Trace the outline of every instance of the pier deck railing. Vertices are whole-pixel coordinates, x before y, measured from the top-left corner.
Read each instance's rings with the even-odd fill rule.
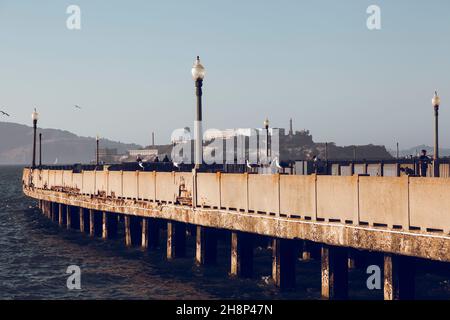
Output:
[[[354,161],[336,160],[322,161],[320,172],[321,174],[342,176],[348,176],[361,174],[373,176],[384,176],[388,177],[409,176],[413,175],[418,176],[420,175],[420,161],[416,158],[411,159],[373,160],[362,160]],[[298,160],[293,165],[295,174],[300,175],[304,175],[313,174],[315,171],[314,161]],[[450,177],[450,158],[443,158],[439,160],[439,167],[440,177],[446,178]],[[427,166],[427,177],[433,177],[433,164],[430,159]]]
[[[264,215],[268,215],[279,218],[329,222],[372,227],[384,227],[401,230],[417,230],[448,235],[450,231],[450,179],[410,177],[334,176],[311,175],[307,176],[284,175],[230,174],[216,173],[113,171],[83,171],[77,174],[70,170],[54,170],[24,169],[23,182],[26,187],[100,197],[175,204]]]

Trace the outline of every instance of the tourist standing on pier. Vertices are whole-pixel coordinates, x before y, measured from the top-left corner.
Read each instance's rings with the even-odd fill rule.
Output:
[[[429,156],[428,157],[427,152],[426,150],[422,150],[421,153],[422,153],[420,157],[419,158],[420,172],[420,176],[424,177],[428,176],[427,175],[428,164],[429,164],[431,160]]]
[[[323,174],[326,172],[324,172],[325,170],[323,161],[317,156],[314,156],[313,159],[313,163],[314,173],[317,174]]]

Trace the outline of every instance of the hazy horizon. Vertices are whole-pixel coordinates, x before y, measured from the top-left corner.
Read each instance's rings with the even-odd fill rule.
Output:
[[[97,136],[93,136],[83,135],[63,128],[43,127],[38,127],[38,133],[39,129],[46,130],[56,130],[67,131],[80,137],[95,139]],[[100,137],[100,140],[105,139],[110,141],[119,142],[125,144],[135,144],[139,145],[143,147],[149,147],[152,143],[140,144],[134,141],[116,140],[109,137]],[[404,146],[400,145],[400,151],[406,151],[418,147],[422,146],[425,144],[416,144],[418,145]],[[0,123],[7,123],[27,126],[32,130],[32,126],[29,124],[24,124],[13,122],[4,121],[0,121]],[[382,144],[377,144],[381,146],[385,146],[387,150],[393,152],[396,150],[396,146],[392,147]],[[166,145],[171,144],[169,140],[165,141],[157,141],[156,145]],[[315,139],[313,134],[313,139],[315,143],[323,143],[327,142],[330,143],[336,143],[332,140],[323,141],[319,141]],[[370,142],[359,144],[362,145],[378,145]],[[440,149],[450,149],[448,147],[440,145]],[[345,147],[346,146],[353,146],[350,144],[341,145],[337,144],[339,146]],[[430,145],[426,145],[427,147],[432,148],[433,146],[431,143]],[[287,131],[284,133],[288,134],[288,128],[283,128]],[[243,129],[241,128],[231,128],[234,129]],[[32,141],[29,142],[32,143]]]
[[[204,87],[204,128],[220,128],[261,127],[266,116],[274,127],[289,128],[289,118],[293,118],[295,130],[308,129],[317,142],[332,141],[339,145],[377,144],[393,149],[398,140],[401,149],[433,143],[433,112],[430,99],[437,88],[442,98],[440,118],[441,147],[448,148],[450,131],[447,103],[450,99],[449,77],[450,35],[450,2],[442,0],[427,1],[382,1],[351,0],[344,3],[330,0],[273,2],[250,0],[245,2],[177,1],[170,2],[136,1],[132,4],[120,1],[96,2],[80,0],[75,3],[81,8],[82,29],[77,31],[66,29],[66,9],[73,1],[18,1],[0,0],[0,30],[2,58],[0,62],[2,95],[0,106],[11,114],[11,118],[0,117],[1,121],[31,125],[30,115],[35,105],[41,115],[40,126],[70,131],[81,136],[101,136],[113,140],[149,145],[152,131],[156,132],[156,144],[168,143],[172,129],[192,126],[195,115],[194,84],[189,73],[195,56],[200,55],[207,71]],[[382,30],[368,31],[366,8],[373,3],[381,7]]]

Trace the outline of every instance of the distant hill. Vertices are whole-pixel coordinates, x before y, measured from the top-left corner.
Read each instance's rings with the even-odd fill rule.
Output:
[[[39,129],[37,130],[43,134],[43,164],[53,164],[57,158],[57,164],[89,163],[95,160],[95,138],[78,136],[70,132],[56,129]],[[33,128],[28,126],[14,123],[0,122],[0,164],[30,164],[32,157],[32,142]],[[280,136],[280,144],[281,160],[292,160],[309,159],[316,155],[325,159],[325,143],[315,143],[308,130],[289,135]],[[337,146],[333,143],[328,143],[328,158],[336,160],[349,160],[353,159],[355,151],[357,160],[386,159],[393,159],[391,155],[384,146],[367,145],[354,147],[350,146],[343,147]],[[127,144],[105,139],[101,139],[100,143],[102,148],[116,148],[120,155],[131,149],[141,149],[142,146],[135,144]],[[172,145],[160,145],[158,146],[149,146],[150,149],[158,149],[159,154],[171,154]],[[131,157],[128,161],[133,161],[135,157]],[[406,150],[405,154],[413,154]],[[418,146],[419,150],[424,147]]]
[[[421,152],[421,150],[425,149],[430,156],[434,153],[434,147],[432,147],[425,145],[420,145],[399,151],[400,157],[406,157],[411,155],[415,156]],[[450,149],[446,148],[441,148],[439,149],[440,155],[440,157],[450,157]],[[396,156],[396,150],[389,150],[390,153],[394,156]]]
[[[297,132],[293,135],[280,136],[280,151],[282,160],[293,160],[310,159],[315,155],[322,159],[327,157],[331,160],[386,160],[393,159],[392,156],[384,146],[368,144],[369,145],[347,146],[338,146],[333,142],[324,143],[322,142],[314,142],[311,134],[307,131],[300,132]]]
[[[89,163],[95,159],[95,138],[78,136],[70,132],[56,129],[43,129],[39,128],[38,132],[42,133],[43,137],[43,164],[53,164],[57,158],[58,164]],[[28,126],[14,123],[0,122],[0,164],[30,164],[32,157],[32,142],[33,128]],[[117,148],[119,153],[124,153],[128,150],[141,148],[141,146],[134,144],[127,144],[101,138],[100,143],[102,148]]]
[[[368,144],[369,145],[347,146],[338,146],[333,142],[324,143],[322,142],[315,142],[312,136],[308,130],[303,130],[285,134],[283,130],[279,137],[280,160],[283,161],[306,160],[312,159],[315,155],[322,159],[337,160],[386,160],[393,159],[393,157],[387,150],[385,146]],[[248,157],[249,151],[254,157],[257,151],[254,148],[246,152]],[[247,146],[250,144],[247,140]]]

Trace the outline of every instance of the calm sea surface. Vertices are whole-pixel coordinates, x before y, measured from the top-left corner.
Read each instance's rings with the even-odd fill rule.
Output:
[[[37,203],[23,195],[21,188],[22,167],[0,166],[0,299],[320,299],[320,263],[316,260],[308,262],[297,261],[297,288],[292,291],[280,293],[270,282],[269,278],[271,270],[271,252],[261,247],[255,250],[255,277],[249,280],[231,279],[226,275],[229,269],[229,241],[220,241],[219,246],[219,257],[217,266],[199,268],[194,265],[194,241],[191,236],[188,242],[188,257],[169,262],[165,258],[165,243],[161,240],[161,249],[145,252],[139,249],[128,249],[123,246],[123,239],[105,241],[90,238],[76,231],[68,231],[60,228],[45,218],[36,208]],[[422,264],[417,276],[417,297],[422,298],[450,299],[450,274],[448,265]],[[382,299],[382,291],[371,291],[366,288],[366,279],[365,268],[350,271],[349,278],[351,299]],[[68,290],[66,286],[67,277],[66,270],[69,265],[78,265],[81,269],[81,290]],[[366,264],[381,264],[381,256],[372,254]]]

